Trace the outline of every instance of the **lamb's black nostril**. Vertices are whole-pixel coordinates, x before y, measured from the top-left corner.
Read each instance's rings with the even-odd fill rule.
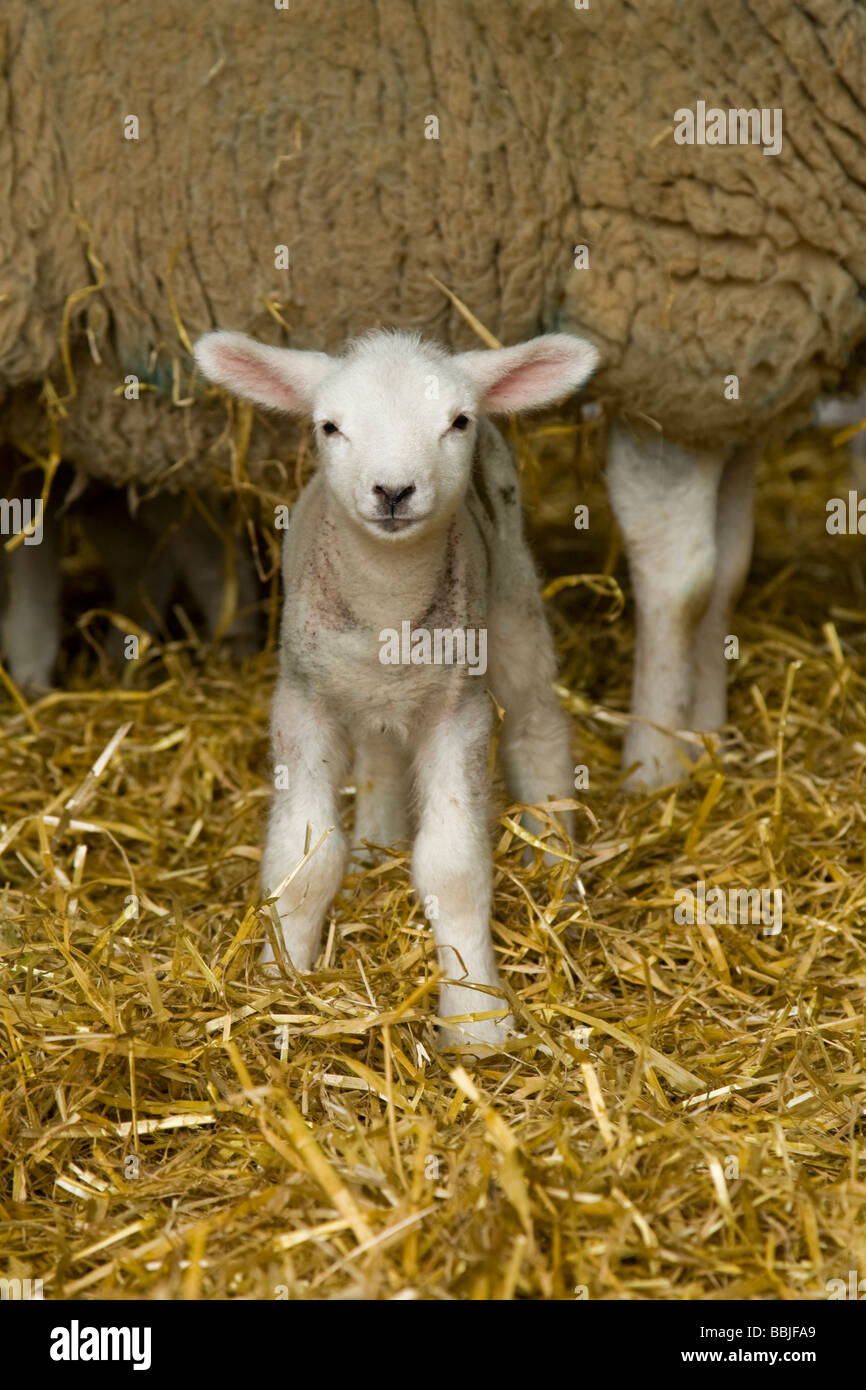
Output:
[[[400,503],[406,500],[413,495],[416,489],[415,485],[411,484],[401,489],[395,490],[387,488],[381,485],[374,485],[373,492],[385,502],[393,515]]]

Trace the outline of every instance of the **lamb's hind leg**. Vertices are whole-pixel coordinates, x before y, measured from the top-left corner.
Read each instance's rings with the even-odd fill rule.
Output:
[[[741,593],[751,561],[754,527],[754,479],[761,446],[748,445],[736,450],[726,464],[718,493],[716,527],[716,572],[711,598],[697,632],[694,653],[692,727],[698,730],[715,730],[725,722],[727,711],[727,661],[725,655],[725,641],[729,634],[733,606]]]
[[[275,691],[272,716],[272,739],[276,786],[261,868],[263,894],[270,895],[312,850],[308,860],[276,901],[285,950],[296,969],[310,970],[318,953],[322,926],[327,910],[342,881],[347,845],[341,828],[338,794],[348,763],[348,751],[341,730],[301,691],[282,680]],[[269,943],[262,954],[265,965],[275,959]]]
[[[556,667],[553,645],[534,583],[520,602],[501,606],[492,612],[489,624],[490,674],[492,690],[505,712],[500,738],[500,753],[508,790],[515,800],[537,806],[551,799],[565,799],[573,795],[573,764],[570,749],[570,723],[558,703],[553,689]],[[561,811],[557,816],[569,835],[573,835],[573,813]],[[525,827],[536,835],[543,829],[535,817],[524,816]],[[551,855],[546,862],[556,862]]]
[[[623,765],[639,764],[628,780],[654,787],[681,776],[689,749],[674,733],[690,728],[694,701],[693,659],[695,639],[712,593],[716,567],[716,504],[725,453],[688,451],[657,436],[634,434],[617,421],[612,427],[607,475],[610,500],[624,537],[636,604],[636,635],[632,701],[633,720],[625,737]]]
[[[394,846],[408,837],[408,760],[406,751],[396,736],[383,731],[380,735],[360,735],[356,750],[354,774],[356,793],[353,845],[359,848],[364,841],[375,845]]]
[[[492,870],[487,815],[487,767],[491,714],[486,696],[480,695],[421,731],[413,753],[419,805],[419,828],[413,855],[413,875],[416,891],[428,910],[436,942],[440,966],[447,977],[440,991],[439,1012],[442,1018],[505,1009],[503,1001],[485,989],[497,989],[499,982],[490,929]],[[454,1024],[444,1029],[444,1040],[502,1046],[512,1027],[509,1017]]]

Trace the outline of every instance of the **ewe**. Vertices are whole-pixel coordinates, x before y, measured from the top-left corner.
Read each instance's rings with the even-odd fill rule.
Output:
[[[379,331],[354,343],[342,357],[265,346],[238,333],[207,334],[196,344],[196,356],[207,377],[258,404],[312,417],[321,466],[298,500],[283,547],[284,598],[279,673],[271,719],[276,788],[262,864],[263,889],[276,903],[285,948],[295,968],[310,969],[318,953],[324,916],[342,880],[348,847],[340,822],[339,791],[355,753],[356,840],[392,845],[414,829],[413,876],[416,893],[429,907],[444,982],[438,1006],[450,1041],[502,1045],[511,1025],[494,994],[499,984],[490,931],[491,869],[487,819],[487,763],[494,697],[505,710],[501,744],[508,788],[515,799],[532,804],[570,795],[572,776],[568,726],[551,690],[556,665],[533,566],[523,535],[517,474],[509,449],[485,414],[544,406],[581,386],[597,363],[596,349],[576,337],[549,334],[513,348],[450,355],[414,336]],[[461,1024],[457,1016],[494,1011],[499,1016]],[[470,651],[490,659],[460,662]]]

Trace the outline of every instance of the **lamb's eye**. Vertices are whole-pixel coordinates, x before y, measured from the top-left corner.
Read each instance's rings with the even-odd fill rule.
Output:
[[[324,421],[321,426],[322,432],[326,435],[330,436],[339,432],[337,425],[331,421]]]
[[[467,429],[470,422],[469,417],[464,414],[460,414],[452,421],[451,428],[461,432]]]

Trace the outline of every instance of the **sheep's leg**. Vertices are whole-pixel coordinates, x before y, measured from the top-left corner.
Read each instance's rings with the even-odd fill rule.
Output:
[[[234,570],[237,589],[237,611],[226,635],[236,656],[241,657],[255,654],[259,649],[258,619],[255,606],[259,597],[258,586],[249,546],[243,536],[235,534],[232,541]]]
[[[151,556],[149,542],[144,534],[139,534],[136,524],[126,517],[121,532],[128,543],[128,554],[114,565],[112,576],[112,611],[132,622],[147,632],[154,631],[160,637],[159,626],[164,627],[172,594],[177,583],[177,573],[172,557],[166,552]],[[112,623],[105,641],[105,649],[108,660],[114,667],[124,666],[127,634]]]
[[[724,461],[724,452],[691,452],[656,436],[637,436],[617,422],[612,426],[607,477],[611,503],[625,540],[636,605],[636,634],[632,702],[633,721],[627,732],[623,752],[623,766],[639,764],[628,781],[653,787],[682,776],[690,746],[675,738],[675,731],[689,728],[693,706],[693,652],[698,627],[710,601],[716,568],[716,502]]]
[[[341,828],[338,796],[348,763],[348,751],[341,729],[307,695],[286,681],[278,683],[272,713],[272,743],[276,786],[261,867],[263,895],[273,893],[311,850],[310,857],[276,901],[285,950],[296,969],[310,970],[318,954],[323,920],[342,880],[346,857],[346,841]],[[263,950],[262,961],[266,965],[275,959],[269,942]]]
[[[533,584],[533,591],[520,602],[495,608],[489,620],[490,681],[494,694],[505,711],[499,746],[508,790],[515,800],[537,806],[551,799],[568,799],[573,793],[573,761],[571,756],[569,721],[559,705],[552,687],[557,672],[552,640]],[[536,836],[544,829],[538,819],[527,814],[522,819],[526,828]],[[573,813],[560,811],[558,818],[569,834],[573,835]],[[556,858],[548,855],[545,862],[554,863]]]
[[[58,526],[46,511],[44,515],[42,540],[36,545],[20,544],[0,560],[5,566],[6,598],[0,631],[0,643],[12,679],[25,690],[37,690],[51,685],[60,644],[60,603],[61,583]]]
[[[232,620],[225,634],[238,656],[249,655],[256,650],[256,621],[253,609],[256,599],[256,581],[248,549],[234,533],[227,542],[197,514],[179,528],[173,540],[177,566],[184,581],[203,614],[208,638],[213,640],[219,630],[222,617],[224,593],[229,565],[233,568],[236,588],[236,607]]]
[[[866,416],[866,389],[856,396],[840,396],[820,398],[815,404],[813,412],[816,424],[837,430],[862,422]],[[850,487],[863,492],[866,488],[866,431],[861,430],[847,442],[850,470]]]
[[[105,571],[111,585],[111,610],[146,631],[164,638],[167,610],[177,577],[176,568],[168,546],[157,544],[160,532],[153,513],[167,526],[176,499],[166,498],[143,503],[134,518],[130,513],[126,497],[118,490],[112,489],[94,497],[82,512],[86,532],[100,553]],[[123,667],[126,654],[126,632],[112,623],[104,641],[105,656],[113,666]]]
[[[419,828],[413,855],[413,877],[416,890],[433,929],[440,966],[447,978],[440,990],[439,1012],[442,1019],[506,1008],[500,997],[469,985],[496,988],[499,982],[490,929],[492,862],[487,823],[487,757],[492,713],[486,698],[472,699],[422,732],[415,746],[414,765],[419,804]],[[514,1025],[508,1017],[452,1025],[443,1030],[444,1041],[502,1046]]]
[[[754,479],[760,447],[750,445],[736,450],[726,464],[718,492],[716,523],[716,572],[711,598],[696,635],[693,671],[694,682],[691,726],[698,730],[715,730],[725,722],[727,710],[725,639],[729,635],[732,610],[742,590],[751,561],[754,527]]]
[[[382,734],[361,737],[356,749],[354,775],[356,790],[354,844],[359,845],[365,841],[375,845],[393,846],[408,837],[408,808],[407,757],[405,749],[391,736]]]

